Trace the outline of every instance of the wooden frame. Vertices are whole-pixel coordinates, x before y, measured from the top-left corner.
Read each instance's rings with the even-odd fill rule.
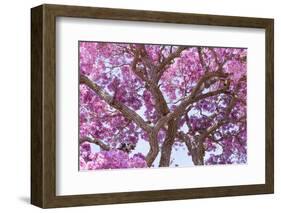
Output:
[[[31,9],[31,94],[31,139],[31,203],[37,206],[44,208],[74,206],[140,202],[214,197],[273,193],[274,189],[274,73],[274,23],[273,19],[222,16],[176,13],[132,10],[70,6],[54,5],[42,5]],[[153,191],[131,192],[98,194],[82,195],[56,196],[56,107],[56,67],[55,69],[56,59],[55,55],[56,45],[55,36],[56,16],[70,17],[138,21],[171,23],[237,27],[262,28],[266,31],[266,136],[266,171],[265,184],[254,185],[200,188],[188,189],[178,189]]]

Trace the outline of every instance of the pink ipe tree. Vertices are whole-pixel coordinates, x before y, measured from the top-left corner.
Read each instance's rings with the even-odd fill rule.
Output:
[[[184,156],[193,165],[239,164],[247,163],[247,134],[246,119],[247,81],[246,77],[247,63],[247,48],[198,47],[190,46],[136,44],[93,42],[79,42],[79,108],[80,112],[79,119],[80,170],[157,167],[170,167],[180,149],[186,150]],[[183,164],[175,166],[187,166]]]

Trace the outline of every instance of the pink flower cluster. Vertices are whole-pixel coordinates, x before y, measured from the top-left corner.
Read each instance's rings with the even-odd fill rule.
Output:
[[[92,152],[91,149],[90,145],[88,142],[84,142],[80,147],[80,170],[87,170],[108,169],[129,168],[143,168],[147,167],[146,160],[145,162],[145,157],[140,153],[135,154],[131,155],[123,151],[115,149],[108,151]]]

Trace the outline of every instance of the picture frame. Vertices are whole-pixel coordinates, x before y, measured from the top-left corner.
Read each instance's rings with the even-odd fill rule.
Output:
[[[31,9],[31,203],[36,206],[43,208],[48,208],[123,203],[145,202],[171,200],[233,196],[243,195],[266,194],[274,192],[274,19],[195,14],[118,9],[44,4]],[[227,186],[184,188],[138,191],[67,195],[56,195],[56,189],[57,185],[56,178],[56,162],[57,158],[56,154],[56,135],[59,131],[56,127],[56,119],[58,116],[56,110],[56,90],[58,86],[56,82],[56,19],[59,17],[64,17],[109,20],[151,23],[166,23],[186,25],[211,26],[215,26],[243,28],[256,28],[265,30],[265,145],[265,183],[261,184],[251,184]]]

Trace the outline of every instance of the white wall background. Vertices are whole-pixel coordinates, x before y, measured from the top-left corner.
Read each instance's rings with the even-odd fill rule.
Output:
[[[280,153],[281,127],[281,115],[280,111],[281,97],[277,95],[281,88],[280,61],[276,59],[281,57],[280,39],[281,27],[281,18],[279,1],[275,0],[252,1],[238,0],[233,1],[225,0],[175,0],[171,1],[157,0],[101,0],[91,1],[65,0],[44,2],[37,0],[30,0],[20,1],[10,0],[1,2],[0,11],[0,30],[0,58],[1,62],[0,71],[0,88],[1,93],[0,118],[1,147],[0,152],[1,163],[0,188],[0,212],[10,212],[18,210],[22,212],[38,212],[43,210],[29,205],[30,179],[30,67],[30,8],[43,3],[49,3],[108,7],[153,10],[230,15],[261,17],[267,17],[275,19],[275,132],[275,195],[264,195],[206,199],[145,203],[89,207],[67,208],[68,212],[118,212],[147,211],[178,212],[183,211],[187,212],[226,211],[230,213],[235,212],[265,210],[276,213],[281,206],[281,187],[280,183],[281,173],[281,157]],[[48,210],[50,212],[65,212],[65,208]]]

